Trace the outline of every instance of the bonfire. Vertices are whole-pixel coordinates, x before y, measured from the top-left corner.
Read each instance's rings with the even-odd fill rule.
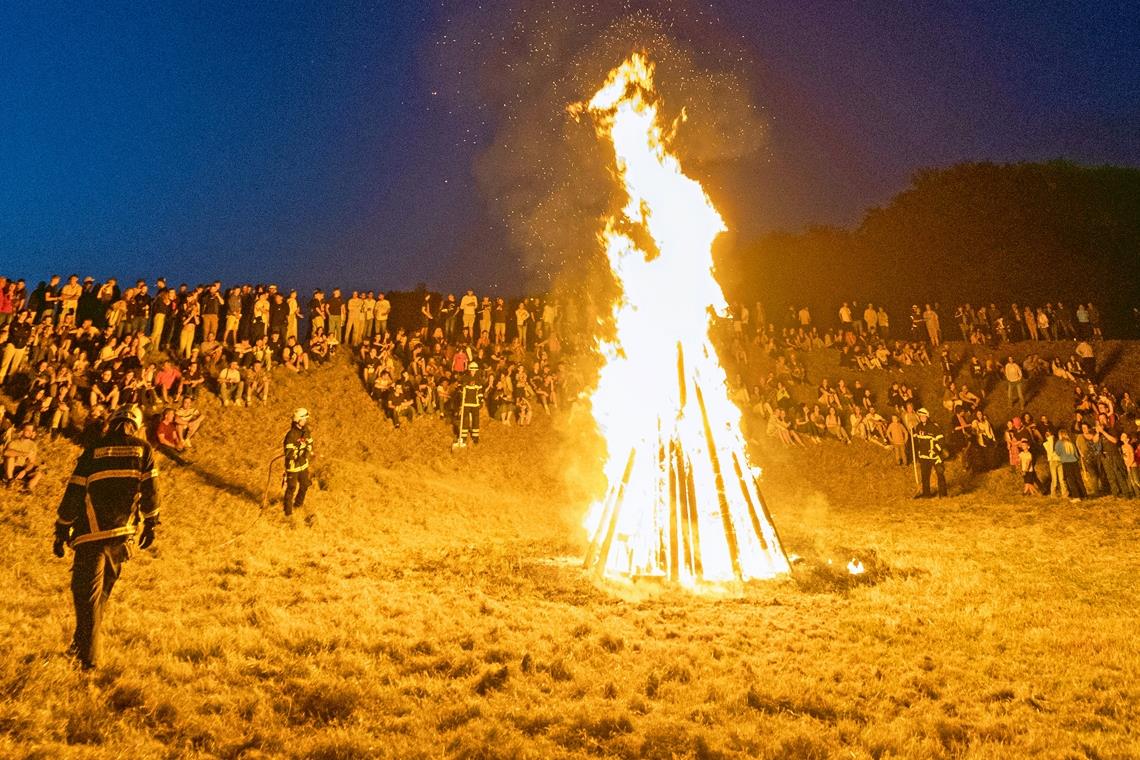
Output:
[[[592,99],[569,109],[576,117],[590,115],[601,138],[613,143],[616,176],[627,200],[620,212],[605,220],[601,241],[620,294],[613,311],[614,337],[600,345],[604,363],[588,404],[606,445],[604,471],[609,489],[590,509],[585,524],[592,538],[584,564],[592,571],[608,579],[655,578],[695,589],[773,577],[789,571],[789,564],[758,486],[760,470],[750,462],[740,425],[741,412],[729,398],[726,375],[708,333],[719,316],[728,313],[723,291],[713,275],[712,244],[726,226],[699,182],[684,174],[659,117],[660,101],[653,84],[654,66],[645,54],[634,54],[611,73]]]

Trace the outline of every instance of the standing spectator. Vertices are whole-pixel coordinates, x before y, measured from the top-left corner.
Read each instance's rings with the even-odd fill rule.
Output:
[[[941,341],[941,332],[940,319],[938,314],[928,302],[925,307],[922,317],[932,347],[936,347],[940,345]]]
[[[194,343],[196,333],[201,320],[200,309],[196,295],[190,293],[182,311],[182,316],[178,350],[178,354],[184,359],[189,359]]]
[[[200,298],[199,308],[200,310],[203,342],[216,340],[218,336],[219,316],[224,302],[221,292],[221,285],[220,281],[214,281]]]
[[[328,308],[324,300],[324,294],[320,289],[316,289],[308,304],[308,311],[310,322],[310,340],[319,330],[326,335]]]
[[[1140,496],[1140,468],[1138,468],[1137,458],[1138,448],[1136,444],[1136,436],[1125,433],[1121,433],[1120,438],[1120,443],[1122,455],[1128,477],[1128,481],[1132,489],[1134,495]]]
[[[891,421],[886,430],[886,434],[887,440],[893,451],[896,464],[904,467],[907,463],[906,445],[910,437],[906,427],[901,421],[898,415],[892,415]]]
[[[1039,490],[1034,467],[1034,458],[1029,443],[1025,441],[1019,442],[1019,469],[1022,475],[1023,483],[1022,496],[1037,495],[1041,495]]]
[[[228,291],[225,302],[226,308],[226,319],[222,342],[232,347],[238,342],[238,334],[242,316],[242,297],[241,288],[233,287]]]
[[[528,335],[528,329],[532,316],[527,307],[525,299],[520,301],[515,313],[518,339],[524,352],[528,347],[527,341]]]
[[[1024,375],[1021,366],[1014,360],[1012,356],[1008,356],[1003,372],[1008,385],[1008,397],[1010,406],[1013,406],[1015,392],[1022,409],[1026,406],[1023,386],[1024,384]]]
[[[362,302],[363,338],[365,342],[370,341],[375,331],[375,310],[377,302],[373,291],[368,291],[366,296],[363,297]]]
[[[385,294],[382,292],[378,294],[374,315],[375,323],[375,334],[379,335],[383,338],[387,337],[389,315],[391,311],[391,302],[386,299]]]
[[[479,334],[481,338],[485,335],[490,338],[492,327],[493,308],[491,300],[488,296],[484,296],[479,308]]]
[[[8,330],[8,341],[4,344],[2,356],[0,360],[0,386],[12,374],[19,371],[26,357],[29,344],[33,333],[32,316],[32,311],[20,311],[15,322],[11,324]]]
[[[1076,502],[1087,495],[1081,475],[1080,459],[1078,450],[1071,440],[1069,432],[1063,429],[1057,433],[1057,440],[1054,446],[1054,451],[1061,464],[1062,477],[1070,500]]]
[[[325,311],[327,318],[327,325],[326,332],[330,339],[334,339],[337,344],[343,343],[343,330],[345,315],[345,304],[340,289],[336,287],[325,304]]]
[[[1082,338],[1075,348],[1074,352],[1077,358],[1084,377],[1091,381],[1096,379],[1096,363],[1094,350],[1089,340]]]
[[[350,346],[357,346],[362,342],[364,326],[363,309],[363,302],[358,291],[352,291],[352,296],[348,299],[345,310],[347,315],[342,342]],[[334,290],[334,298],[338,292]],[[330,300],[330,308],[333,301]]]
[[[474,328],[479,302],[473,291],[468,289],[460,301],[459,308],[462,314],[462,326],[465,339],[470,342],[475,341]]]
[[[1069,489],[1063,474],[1062,461],[1057,451],[1058,438],[1051,427],[1046,430],[1045,439],[1043,445],[1049,469],[1049,482],[1050,496],[1060,496],[1064,498],[1069,498]]]
[[[1076,311],[1077,327],[1077,335],[1082,340],[1086,340],[1092,337],[1090,321],[1090,314],[1086,304],[1079,304]]]
[[[151,300],[147,294],[147,284],[142,280],[138,280],[131,296],[129,297],[127,306],[128,332],[135,334],[145,332],[149,322],[151,306]]]
[[[507,310],[504,299],[500,297],[496,299],[492,315],[493,321],[493,340],[496,345],[500,345],[505,342],[507,319]]]
[[[15,308],[11,296],[11,289],[8,281],[6,277],[0,275],[0,330],[10,323],[15,312]]]
[[[300,339],[299,326],[299,321],[302,317],[300,310],[297,292],[295,289],[290,291],[286,303],[287,310],[286,325],[286,337],[292,337],[298,340]]]

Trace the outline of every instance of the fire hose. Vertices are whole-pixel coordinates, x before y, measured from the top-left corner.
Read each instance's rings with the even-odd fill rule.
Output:
[[[261,518],[264,513],[269,501],[269,494],[272,483],[272,478],[273,466],[276,462],[285,457],[284,452],[273,457],[268,463],[266,481],[258,511],[254,518],[246,526],[224,542],[214,545],[215,549],[222,548],[235,542],[251,530]]]

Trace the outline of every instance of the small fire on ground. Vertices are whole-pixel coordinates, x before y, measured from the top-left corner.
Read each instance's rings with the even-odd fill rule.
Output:
[[[613,579],[656,578],[692,589],[769,578],[788,572],[790,566],[756,482],[759,471],[749,460],[740,426],[741,412],[729,398],[726,375],[708,333],[717,314],[727,314],[726,298],[713,275],[712,244],[726,226],[699,182],[685,175],[668,142],[685,114],[666,131],[659,118],[660,100],[654,88],[654,66],[645,54],[634,54],[612,72],[590,101],[569,107],[571,115],[592,117],[599,137],[613,144],[616,177],[628,199],[622,211],[606,221],[600,239],[621,294],[613,310],[615,337],[599,346],[605,363],[588,403],[606,446],[604,472],[609,487],[604,498],[591,506],[585,523],[592,539],[584,564],[600,576]],[[635,239],[652,241],[652,252],[640,248]]]

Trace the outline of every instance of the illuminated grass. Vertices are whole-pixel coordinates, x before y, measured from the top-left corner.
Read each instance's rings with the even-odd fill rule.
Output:
[[[66,563],[50,557],[51,515],[75,450],[65,443],[47,445],[51,470],[42,499],[3,492],[3,534],[11,552],[0,574],[5,647],[0,653],[0,757],[625,757],[1074,757],[1124,758],[1138,756],[1140,646],[1136,634],[1139,512],[1135,503],[1106,499],[1085,503],[1021,499],[1015,476],[997,471],[951,500],[912,502],[909,470],[889,467],[887,451],[827,444],[809,457],[761,443],[766,495],[789,550],[805,558],[794,579],[755,585],[740,599],[693,598],[677,593],[607,594],[582,577],[572,561],[581,551],[582,488],[566,484],[562,471],[579,459],[559,447],[576,437],[543,419],[529,430],[488,425],[483,447],[453,457],[443,423],[425,420],[397,433],[381,422],[344,366],[285,380],[271,408],[223,411],[211,400],[193,467],[164,466],[164,522],[156,549],[127,565],[106,620],[109,665],[90,677],[72,670],[63,654],[72,627]],[[288,409],[302,401],[314,410],[320,489],[310,494],[321,519],[315,529],[287,527],[275,508],[255,522],[267,459],[276,451]],[[848,585],[837,572],[854,554],[864,559],[868,578]],[[1060,387],[1047,389],[1041,403],[1068,403]],[[1115,372],[1137,376],[1131,356]],[[963,482],[951,466],[952,492]]]

